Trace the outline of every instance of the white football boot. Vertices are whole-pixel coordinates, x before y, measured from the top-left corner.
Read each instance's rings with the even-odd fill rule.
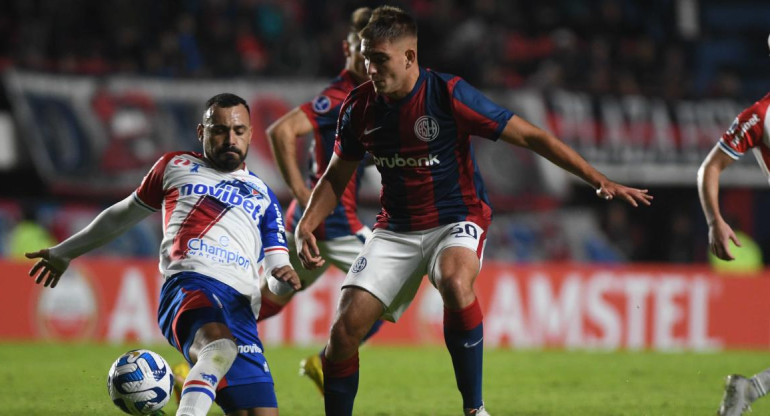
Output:
[[[479,408],[475,409],[464,409],[464,416],[490,416],[490,414],[486,411],[483,402],[482,404]]]
[[[751,411],[750,404],[759,397],[754,380],[746,378],[740,375],[735,374],[726,377],[725,390],[724,395],[717,413],[718,416],[741,416],[747,411]]]

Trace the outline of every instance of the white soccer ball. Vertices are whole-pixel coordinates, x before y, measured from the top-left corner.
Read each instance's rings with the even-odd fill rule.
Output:
[[[109,394],[114,404],[126,413],[133,415],[148,415],[160,410],[167,404],[170,398],[174,383],[174,377],[168,363],[158,354],[145,349],[129,351],[118,358],[112,365],[108,374],[107,385]]]

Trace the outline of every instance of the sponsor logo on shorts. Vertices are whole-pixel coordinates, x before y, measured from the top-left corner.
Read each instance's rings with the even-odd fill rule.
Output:
[[[351,269],[352,273],[358,273],[363,270],[366,266],[367,265],[367,261],[365,257],[359,257],[353,265]]]
[[[263,350],[256,344],[251,344],[249,345],[239,345],[237,346],[239,355],[240,354],[254,354],[252,353],[262,354]]]

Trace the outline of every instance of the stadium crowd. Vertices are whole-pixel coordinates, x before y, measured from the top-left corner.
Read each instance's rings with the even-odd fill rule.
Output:
[[[474,85],[487,89],[533,88],[538,90],[567,89],[596,95],[642,95],[670,100],[712,97],[754,101],[770,89],[765,38],[770,24],[770,3],[750,0],[731,5],[711,0],[653,0],[642,2],[627,0],[558,0],[541,2],[486,0],[467,2],[456,0],[404,0],[391,2],[413,12],[420,28],[420,61],[426,66],[439,68],[461,75]],[[51,73],[99,76],[116,75],[169,78],[301,78],[331,79],[343,64],[338,41],[345,35],[347,16],[362,2],[349,0],[330,2],[306,0],[187,0],[167,3],[149,0],[116,0],[108,2],[92,0],[7,0],[0,3],[0,69],[13,68]],[[544,260],[705,262],[706,230],[697,207],[695,188],[654,190],[657,208],[644,212],[618,207],[600,210],[592,195],[571,197],[565,201],[547,201],[542,212],[497,217],[487,253],[489,258],[513,261],[539,261]],[[31,168],[22,168],[21,175],[30,179],[22,186],[9,184],[0,205],[0,253],[7,254],[10,231],[25,215],[18,198],[35,207],[37,217],[57,238],[70,232],[67,218],[88,218],[102,207],[98,202],[84,208],[82,202],[45,200],[44,186]],[[153,256],[145,251],[155,234],[138,229],[118,243],[124,252]],[[769,204],[766,191],[752,190],[737,206],[759,212]],[[770,224],[743,219],[750,234],[770,235]],[[10,105],[0,86],[0,110],[10,110]],[[499,212],[523,210],[495,204]],[[1,174],[5,177],[20,177],[18,171]],[[363,2],[373,7],[380,2]]]
[[[757,61],[762,60],[770,6],[762,1],[745,1],[733,8],[714,1],[651,0],[642,3],[629,0],[562,0],[539,2],[489,0],[469,2],[454,0],[402,0],[394,3],[413,12],[421,29],[420,52],[425,65],[450,69],[481,88],[503,87],[570,88],[598,94],[643,94],[669,98],[744,95],[754,96],[757,85],[767,85]],[[334,76],[342,63],[337,40],[344,36],[346,15],[362,2],[349,0],[326,2],[307,0],[189,0],[174,2],[143,0],[96,1],[10,0],[0,3],[0,67],[12,66],[34,70],[97,75],[115,73],[162,77],[325,77]]]

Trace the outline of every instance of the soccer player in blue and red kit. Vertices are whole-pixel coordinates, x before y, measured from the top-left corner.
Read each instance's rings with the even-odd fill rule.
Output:
[[[360,52],[360,39],[357,33],[365,27],[371,15],[371,8],[359,8],[352,12],[347,37],[341,42],[346,60],[344,69],[324,90],[311,101],[295,108],[272,124],[267,131],[273,153],[282,175],[294,197],[286,212],[286,224],[291,263],[297,271],[304,289],[313,284],[331,263],[347,273],[361,250],[365,241],[371,234],[371,229],[362,223],[357,214],[358,193],[364,162],[360,164],[346,188],[339,203],[314,231],[322,255],[330,261],[325,266],[312,270],[303,269],[294,248],[294,229],[308,202],[312,186],[316,184],[325,170],[333,153],[337,120],[342,103],[350,91],[367,79],[364,59]],[[267,280],[262,280],[262,299],[259,320],[265,319],[278,313],[291,299],[296,292],[276,294],[269,290]],[[316,383],[319,389],[323,391],[323,378],[320,355],[314,354],[300,362],[300,371]],[[298,165],[295,148],[298,137],[313,133],[309,156],[308,177],[306,181]],[[367,334],[366,339],[378,330],[382,322],[378,321]]]
[[[378,318],[396,321],[412,300],[425,273],[444,301],[444,338],[450,353],[465,415],[487,415],[482,398],[482,357],[483,339],[482,312],[472,286],[480,268],[486,234],[492,214],[470,143],[470,135],[503,141],[532,150],[591,184],[600,198],[623,200],[634,206],[651,204],[652,196],[644,190],[623,186],[606,178],[560,140],[492,102],[459,77],[420,68],[417,59],[417,29],[413,18],[397,7],[382,6],[375,9],[368,24],[360,34],[369,80],[350,93],[340,112],[335,151],[328,168],[312,192],[309,204],[295,231],[299,258],[308,269],[324,264],[312,232],[336,204],[365,153],[370,153],[382,176],[381,207],[373,232],[343,283],[342,295],[323,358],[325,405],[326,415],[351,415],[358,386],[359,365],[358,348],[360,340]]]
[[[170,344],[179,350],[193,366],[185,377],[177,416],[205,416],[215,400],[228,415],[276,416],[278,411],[272,376],[263,353],[256,322],[260,299],[257,282],[263,273],[296,289],[300,288],[299,277],[290,265],[280,204],[274,194],[261,179],[247,169],[244,162],[252,135],[248,105],[243,99],[232,94],[220,94],[207,101],[203,118],[196,130],[204,152],[173,152],[163,155],[154,165],[135,192],[123,200],[105,209],[85,228],[56,246],[25,254],[30,258],[41,258],[30,271],[36,282],[54,288],[71,260],[110,241],[152,213],[163,210],[163,239],[161,243],[159,269],[165,280],[161,290],[158,314],[159,326]]]

